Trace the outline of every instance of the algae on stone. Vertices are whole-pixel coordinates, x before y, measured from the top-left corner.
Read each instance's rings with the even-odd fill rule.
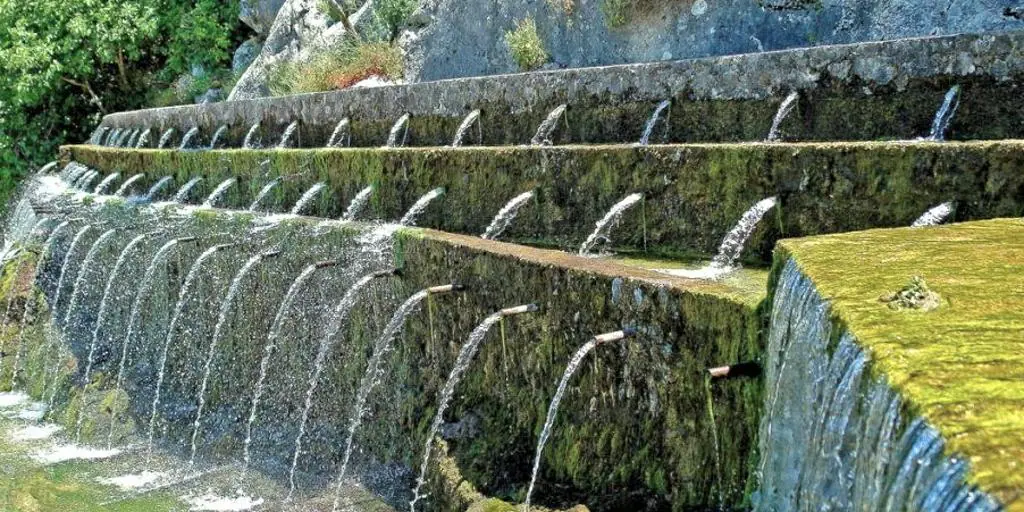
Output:
[[[1011,511],[1024,509],[1018,498],[1024,490],[1024,425],[1024,337],[1024,221],[1018,219],[1001,219],[918,229],[877,230],[782,241],[776,262],[792,257],[826,300],[830,301],[837,321],[850,331],[870,355],[873,371],[884,377],[904,397],[912,414],[920,415],[942,434],[947,443],[947,454],[960,454],[970,460],[972,471],[968,480],[1003,501]],[[879,304],[878,297],[906,285],[907,275],[920,275],[943,300],[943,306],[927,313],[910,314]]]

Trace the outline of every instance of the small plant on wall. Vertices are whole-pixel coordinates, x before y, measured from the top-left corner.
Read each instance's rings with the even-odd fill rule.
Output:
[[[539,35],[535,21],[532,17],[517,22],[515,29],[506,33],[505,39],[513,58],[521,70],[526,71],[535,70],[547,62],[549,56]]]

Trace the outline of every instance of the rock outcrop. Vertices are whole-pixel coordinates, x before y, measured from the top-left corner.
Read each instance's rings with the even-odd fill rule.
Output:
[[[935,2],[920,0],[704,0],[646,1],[647,7],[625,7],[628,17],[610,22],[610,4],[622,3],[615,0],[506,0],[491,2],[472,0],[424,0],[401,39],[407,54],[407,81],[419,81],[518,72],[503,37],[520,20],[533,17],[554,67],[578,67],[691,58],[909,37],[1024,28],[1024,23],[1006,0],[954,0]]]
[[[287,0],[280,9],[259,54],[242,75],[228,99],[233,100],[251,99],[270,95],[268,84],[269,75],[274,66],[287,62],[295,62],[309,59],[317,52],[332,48],[344,37],[345,31],[343,24],[337,23],[321,10],[316,0]]]

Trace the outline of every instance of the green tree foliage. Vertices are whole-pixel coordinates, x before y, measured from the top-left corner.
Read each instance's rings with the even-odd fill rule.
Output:
[[[212,69],[229,63],[232,45],[242,38],[238,18],[238,0],[45,0],[0,0],[0,201],[5,201],[11,183],[29,168],[38,167],[55,156],[57,146],[68,141],[83,141],[105,112],[140,108],[155,90],[168,87],[173,78],[195,66]]]

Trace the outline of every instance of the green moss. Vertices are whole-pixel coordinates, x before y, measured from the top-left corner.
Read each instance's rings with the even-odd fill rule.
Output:
[[[538,32],[535,20],[531,17],[517,22],[515,29],[505,34],[505,40],[513,59],[522,71],[530,71],[538,68],[546,62],[549,57]]]
[[[241,180],[226,198],[225,205],[246,208],[257,191],[275,175],[289,176],[268,208],[285,211],[316,181],[328,182],[332,200],[313,213],[337,219],[351,198],[370,183],[376,186],[366,217],[398,219],[425,191],[444,185],[447,195],[426,211],[420,225],[473,236],[483,232],[500,206],[522,191],[536,189],[535,199],[525,206],[503,239],[575,250],[610,206],[634,191],[645,194],[644,207],[628,211],[612,234],[614,249],[642,258],[700,259],[710,257],[736,221],[755,201],[777,194],[781,202],[756,232],[743,259],[767,267],[776,239],[910,224],[929,207],[955,198],[959,202],[956,221],[1024,215],[1024,144],[1014,141],[997,142],[928,144],[924,143],[738,144],[662,146],[642,148],[619,146],[573,146],[546,148],[381,149],[187,152],[171,151],[133,151],[75,146],[67,148],[72,157],[93,168],[126,173],[145,172],[153,182],[164,174],[176,174],[179,186],[191,176],[205,176],[204,186],[212,189],[219,180],[235,175]],[[259,162],[272,160],[269,175],[264,175]]]
[[[880,230],[780,242],[779,262],[791,256],[829,302],[838,320],[857,337],[862,347],[872,355],[873,369],[904,396],[912,412],[921,415],[944,435],[948,453],[965,455],[972,464],[971,481],[1017,510],[1022,506],[1013,502],[1024,488],[1024,418],[1019,414],[1024,406],[1024,322],[1024,304],[1024,221],[1007,219],[927,228]],[[901,288],[914,276],[921,276],[941,298],[940,307],[928,312],[908,312],[891,309],[878,298]]]

